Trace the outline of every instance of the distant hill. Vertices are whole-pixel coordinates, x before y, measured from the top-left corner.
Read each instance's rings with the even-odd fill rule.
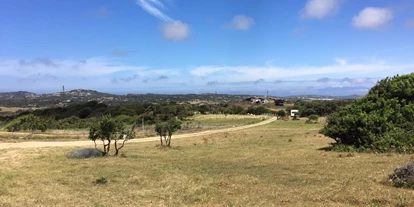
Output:
[[[15,92],[8,92],[0,93],[0,99],[22,99],[31,98],[35,98],[40,97],[37,94],[25,91],[19,91]]]
[[[253,95],[241,95],[219,94],[207,93],[209,94],[136,94],[118,95],[100,92],[93,90],[77,89],[71,91],[46,94],[38,94],[25,91],[11,92],[0,93],[0,106],[21,107],[43,107],[64,106],[69,104],[85,102],[93,100],[111,105],[116,104],[145,103],[174,102],[180,103],[185,102],[197,103],[214,102],[240,102]],[[299,95],[295,96],[278,97],[291,100],[303,99],[316,100],[356,99],[362,97],[357,95],[347,96],[332,96],[310,95]]]
[[[287,96],[283,98],[292,99],[308,99],[329,100],[350,100],[357,99],[362,97],[364,97],[360,95],[356,95],[340,96],[336,96],[318,95],[309,95],[305,94],[303,95]]]

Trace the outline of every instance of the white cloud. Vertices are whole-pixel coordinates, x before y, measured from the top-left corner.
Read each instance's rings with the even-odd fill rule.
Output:
[[[199,77],[207,77],[221,82],[232,81],[246,81],[250,80],[252,81],[263,78],[265,73],[266,80],[279,80],[285,78],[289,78],[313,76],[322,76],[324,77],[334,75],[342,75],[346,76],[350,74],[359,75],[375,74],[381,76],[390,76],[390,75],[410,73],[414,68],[414,64],[403,64],[395,65],[376,63],[372,63],[368,64],[357,64],[335,65],[331,65],[316,67],[278,67],[274,66],[270,67],[244,66],[204,66],[191,69],[189,74]]]
[[[254,19],[250,17],[247,17],[243,15],[235,15],[232,20],[228,25],[229,28],[237,30],[241,30],[245,31],[250,29],[255,23]]]
[[[131,71],[134,72],[141,72],[148,67],[134,66],[130,66],[119,63],[111,59],[103,57],[95,57],[85,60],[51,60],[47,58],[39,58],[32,60],[4,60],[0,61],[0,76],[12,76],[22,78],[35,74],[47,74],[58,77],[94,77],[108,75],[119,72]]]
[[[170,22],[175,21],[172,19],[161,11],[164,7],[163,3],[161,1],[157,0],[136,0],[136,4],[139,5],[139,6],[150,14],[160,19],[165,21]]]
[[[189,25],[184,23],[180,21],[173,21],[175,22],[170,22],[161,24],[160,27],[161,30],[165,39],[169,40],[178,41],[182,41],[186,40],[189,35],[191,30]]]
[[[336,12],[339,8],[339,7],[342,2],[342,0],[308,0],[305,7],[301,12],[301,17],[304,18],[314,18],[321,19],[331,14]]]
[[[338,64],[342,65],[346,65],[347,63],[348,62],[344,59],[339,58],[335,58],[335,60]]]
[[[391,10],[386,8],[385,8],[366,7],[368,8],[366,8],[359,12],[359,14],[353,17],[352,24],[355,27],[361,29],[376,29],[385,27],[393,18],[393,14]]]

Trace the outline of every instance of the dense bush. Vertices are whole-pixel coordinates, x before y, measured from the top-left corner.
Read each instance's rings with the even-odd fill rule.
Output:
[[[319,116],[317,115],[310,115],[306,121],[305,123],[309,124],[318,123]]]
[[[257,115],[266,114],[271,112],[270,110],[262,106],[257,106],[259,107],[248,107],[246,111],[246,113]]]
[[[40,119],[39,117],[35,116],[32,114],[28,115],[27,115],[19,117],[10,122],[6,127],[7,131],[12,132],[14,132],[24,130],[28,130],[32,132],[34,132],[37,130],[41,130],[43,133],[48,128],[47,124]]]
[[[404,165],[398,167],[394,169],[393,173],[389,175],[389,180],[392,184],[393,186],[398,187],[414,188],[414,161],[411,161]]]
[[[336,100],[324,101],[320,100],[308,101],[304,101],[300,100],[302,101],[297,101],[294,105],[293,109],[298,109],[301,117],[307,117],[311,115],[326,116],[333,113],[337,111],[343,107],[351,103],[351,101],[347,100]]]
[[[390,151],[407,152],[412,152],[414,143],[414,72],[408,75],[397,76],[379,81],[369,92],[365,97],[357,100],[329,116],[327,120],[327,124],[321,131],[321,133],[336,140],[339,145],[351,146],[359,150],[372,150],[382,152]]]

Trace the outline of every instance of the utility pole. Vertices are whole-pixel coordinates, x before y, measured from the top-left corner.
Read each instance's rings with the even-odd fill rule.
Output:
[[[63,84],[62,89],[62,97],[61,95],[62,98],[61,99],[62,105],[65,101],[65,87]]]

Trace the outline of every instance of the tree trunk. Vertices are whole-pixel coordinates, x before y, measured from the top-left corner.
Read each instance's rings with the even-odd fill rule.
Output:
[[[162,135],[160,135],[160,142],[161,146],[163,146]]]
[[[168,139],[167,146],[170,147],[171,140],[171,136],[169,134]]]
[[[164,138],[166,145],[168,144],[167,139],[167,138],[164,134]]]
[[[123,140],[122,144],[118,149],[117,146],[116,148],[117,144],[116,145],[117,141],[115,141],[115,146],[116,152],[115,152],[114,156],[117,156],[121,148],[122,149],[123,148],[126,141],[127,140]]]
[[[117,156],[118,154],[119,150],[117,146],[117,141],[119,140],[115,140],[114,142],[115,152],[114,156]]]
[[[107,155],[106,144],[105,145],[105,140],[101,140],[103,141],[104,155]]]

